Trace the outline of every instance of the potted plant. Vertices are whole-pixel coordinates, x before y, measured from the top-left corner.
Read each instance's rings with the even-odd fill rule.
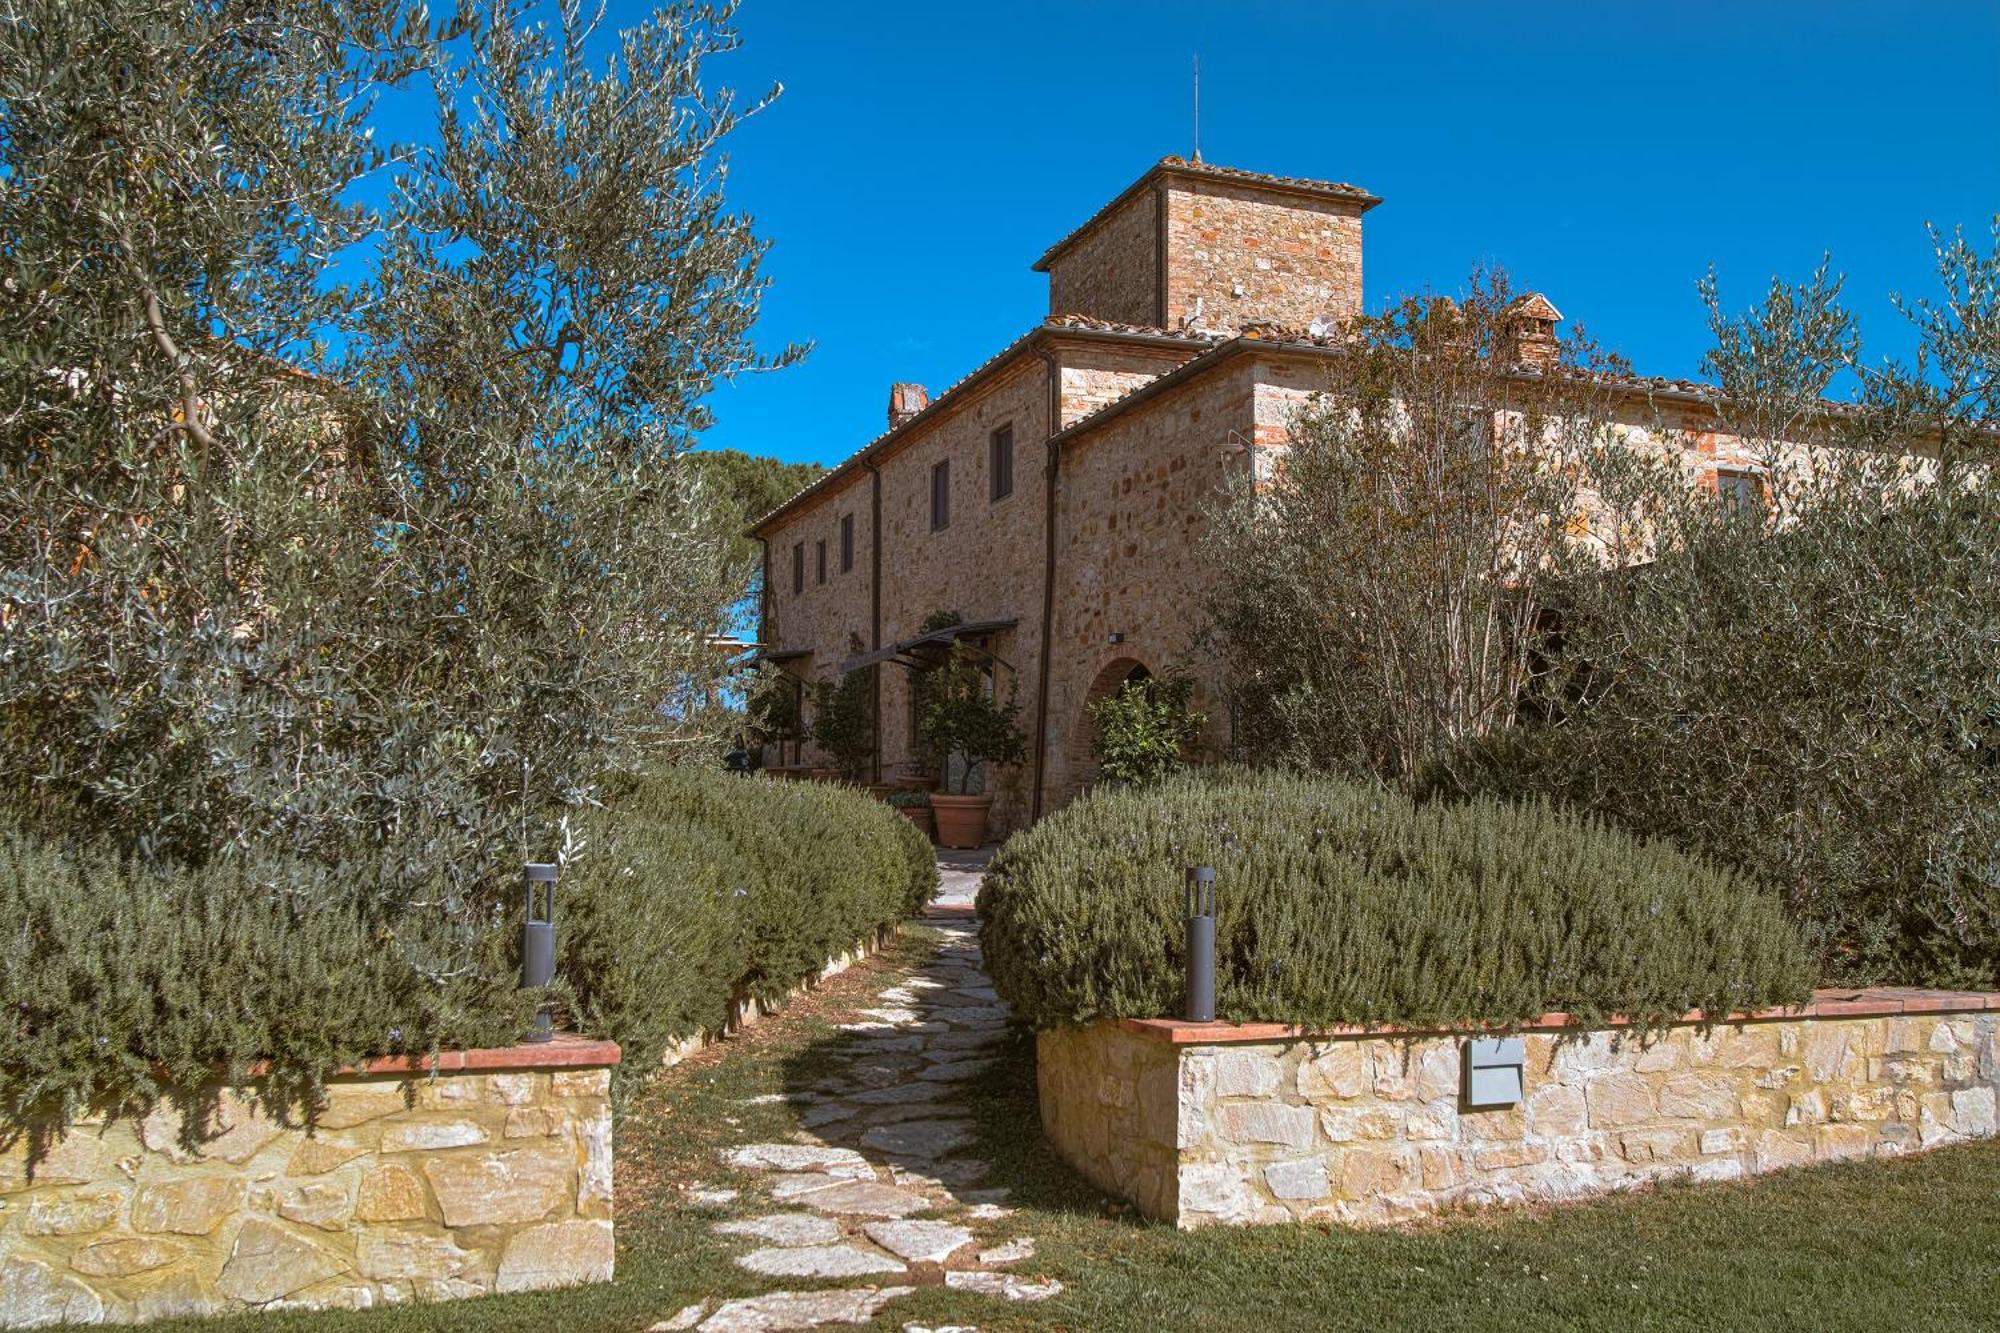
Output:
[[[889,804],[924,833],[927,838],[934,837],[934,821],[930,794],[922,791],[906,790],[891,791],[887,798]]]
[[[990,677],[967,646],[957,643],[945,661],[922,676],[920,686],[919,734],[926,753],[943,766],[949,783],[952,759],[959,759],[958,790],[931,794],[938,843],[949,848],[975,848],[985,843],[992,798],[989,793],[972,793],[973,777],[983,766],[1019,763],[1026,755],[1026,739],[1018,723],[1019,704],[1011,694],[1004,704],[995,697]]]
[[[767,775],[780,780],[799,776],[785,762],[785,746],[800,739],[804,733],[800,709],[801,684],[796,677],[776,668],[766,667],[759,671],[747,691],[745,720],[749,744],[761,754],[767,748],[775,748],[775,761],[763,764]]]
[[[829,761],[828,775],[850,783],[861,783],[869,768],[875,749],[872,702],[872,679],[867,670],[848,673],[837,682],[819,681],[812,685],[811,740]]]

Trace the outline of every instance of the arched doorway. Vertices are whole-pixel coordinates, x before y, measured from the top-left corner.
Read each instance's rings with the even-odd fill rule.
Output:
[[[1088,690],[1073,723],[1066,761],[1068,796],[1074,798],[1088,790],[1096,777],[1096,762],[1093,752],[1098,732],[1090,711],[1092,705],[1113,694],[1127,683],[1149,679],[1154,673],[1136,658],[1118,657],[1100,669]]]

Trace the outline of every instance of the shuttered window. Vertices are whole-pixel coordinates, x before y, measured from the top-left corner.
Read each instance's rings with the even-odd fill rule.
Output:
[[[996,502],[1011,495],[1013,491],[1013,465],[1014,441],[1012,428],[1010,423],[991,433],[989,441],[989,462],[990,500]]]
[[[945,529],[950,522],[950,460],[944,460],[934,464],[931,473],[931,530],[938,531]]]

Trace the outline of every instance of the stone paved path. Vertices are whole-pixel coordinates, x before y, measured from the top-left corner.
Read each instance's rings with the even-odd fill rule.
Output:
[[[977,1138],[963,1095],[964,1085],[991,1064],[990,1048],[1004,1036],[1007,1014],[985,976],[969,903],[986,859],[958,852],[946,863],[948,889],[927,920],[945,936],[931,962],[878,994],[876,1004],[845,1026],[840,1068],[807,1091],[777,1095],[801,1105],[803,1129],[792,1142],[743,1144],[726,1152],[726,1164],[757,1173],[771,1205],[761,1215],[718,1224],[716,1231],[745,1241],[738,1265],[772,1279],[867,1279],[867,1284],[836,1289],[784,1290],[721,1304],[690,1306],[653,1329],[729,1333],[866,1323],[920,1283],[938,1283],[1005,1301],[1038,1301],[1060,1293],[1062,1284],[1010,1270],[1033,1259],[1033,1239],[1014,1232],[1004,1189],[982,1186],[988,1165],[970,1152]]]

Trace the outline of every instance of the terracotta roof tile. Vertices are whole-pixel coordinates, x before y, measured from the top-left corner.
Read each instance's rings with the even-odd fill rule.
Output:
[[[1039,336],[1052,333],[1106,334],[1183,341],[1203,350],[1214,342],[1217,335],[1120,323],[1079,315],[1058,315],[1031,329],[931,398],[929,405],[866,442],[820,477],[806,485],[757,520],[747,530],[753,534],[773,519],[850,474],[871,451],[925,422],[951,402],[960,391],[1002,366]]]

